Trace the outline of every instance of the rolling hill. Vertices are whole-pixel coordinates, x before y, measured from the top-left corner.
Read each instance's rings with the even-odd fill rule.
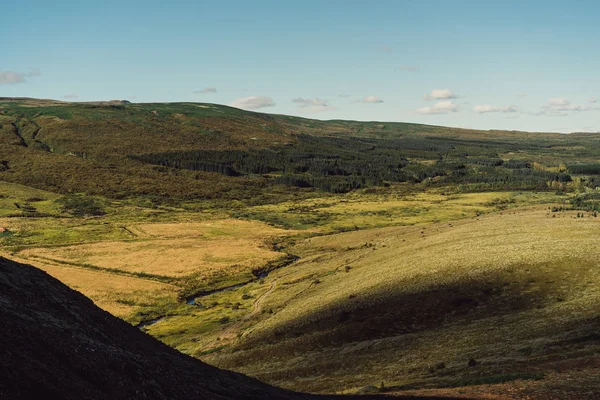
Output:
[[[439,395],[469,398],[593,398],[598,389],[600,339],[597,247],[600,204],[600,135],[468,130],[406,123],[317,120],[249,112],[214,104],[186,103],[133,104],[125,101],[72,103],[49,100],[0,98],[0,255],[37,266],[136,328],[109,316],[64,287],[46,300],[26,290],[26,281],[48,280],[45,275],[3,260],[7,269],[24,287],[13,295],[35,308],[23,310],[23,316],[60,311],[45,328],[54,340],[75,331],[68,349],[76,349],[89,339],[84,329],[60,326],[105,324],[91,330],[101,358],[98,368],[124,387],[137,378],[103,363],[112,345],[127,366],[130,355],[156,375],[160,358],[187,373],[143,380],[165,397],[174,383],[202,379],[189,370],[196,368],[231,389],[228,379],[238,379],[245,392],[297,396],[234,374],[224,373],[165,347],[138,330],[211,365],[235,371],[288,390],[325,394],[352,393],[368,388],[396,395]],[[57,299],[64,296],[83,306],[92,319],[64,313]],[[22,325],[33,343],[46,343],[31,326]],[[79,355],[47,354],[32,346],[48,362]],[[32,354],[24,341],[15,341],[19,353]],[[19,318],[15,300],[7,298],[13,310],[8,318]],[[187,383],[181,383],[181,393],[193,393]],[[207,391],[220,386],[209,381]]]
[[[600,339],[597,334],[600,322],[599,269],[597,247],[599,220],[593,217],[577,218],[575,212],[552,213],[548,207],[538,207],[499,213],[459,221],[418,226],[381,228],[310,238],[289,249],[302,258],[293,266],[273,273],[268,279],[275,288],[261,304],[269,313],[250,326],[231,347],[206,358],[223,367],[235,369],[280,386],[319,392],[337,391],[383,381],[388,388],[450,387],[516,380],[537,381],[549,376],[553,382],[562,382],[560,372],[585,371],[589,376],[554,387],[558,398],[591,398],[585,391],[594,390],[598,374]],[[544,398],[552,393],[538,390],[537,397]],[[336,381],[328,378],[334,370]]]
[[[58,193],[82,192],[115,198],[148,197],[156,200],[199,199],[242,200],[250,204],[266,203],[292,197],[298,188],[316,188],[331,192],[340,192],[392,182],[422,182],[431,180],[436,184],[462,184],[486,190],[494,188],[533,189],[545,188],[548,180],[563,184],[571,179],[568,168],[572,164],[594,168],[599,155],[597,135],[587,134],[568,135],[498,131],[478,131],[413,124],[345,121],[319,121],[287,116],[253,113],[219,105],[191,103],[134,104],[121,102],[89,103],[67,103],[41,100],[0,98],[0,179]]]

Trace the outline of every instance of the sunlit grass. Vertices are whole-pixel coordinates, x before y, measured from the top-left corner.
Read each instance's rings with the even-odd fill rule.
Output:
[[[441,362],[445,363],[444,372],[455,379],[470,380],[472,376],[466,361],[471,357],[481,360],[490,375],[506,369],[514,369],[531,358],[552,353],[554,345],[566,353],[578,349],[562,342],[567,337],[585,336],[586,321],[595,317],[600,303],[600,251],[595,244],[599,239],[600,220],[587,213],[578,219],[575,212],[552,213],[546,205],[506,211],[458,221],[408,227],[391,227],[316,237],[298,242],[291,250],[303,257],[296,265],[271,275],[268,280],[277,280],[277,288],[263,306],[275,311],[257,320],[257,324],[246,331],[235,352],[226,349],[208,356],[208,360],[286,387],[325,391],[376,384],[382,380],[399,385],[415,380],[445,382],[442,375],[429,373],[428,369]],[[378,326],[376,320],[402,306],[411,310],[422,309],[403,330],[395,332],[387,319]],[[381,331],[365,339],[355,339],[365,327],[357,322],[338,323],[340,315],[359,315]],[[337,376],[336,383],[324,378],[325,369]],[[447,315],[438,315],[446,306],[453,312]],[[439,305],[426,306],[438,297]],[[305,358],[290,354],[311,354]]]

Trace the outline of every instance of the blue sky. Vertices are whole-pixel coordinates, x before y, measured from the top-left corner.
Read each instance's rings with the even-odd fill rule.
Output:
[[[22,0],[1,6],[0,41],[0,97],[23,96],[75,101],[126,99],[135,102],[189,101],[227,104],[265,112],[298,115],[312,118],[402,121],[473,128],[545,131],[600,131],[600,23],[600,1],[460,1],[351,1],[176,1],[36,1]]]

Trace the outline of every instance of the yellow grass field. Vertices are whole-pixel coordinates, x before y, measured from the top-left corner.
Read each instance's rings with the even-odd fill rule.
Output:
[[[511,211],[446,224],[435,224],[424,227],[397,227],[345,233],[308,239],[294,248],[299,255],[318,256],[313,262],[298,263],[295,274],[290,274],[280,281],[282,285],[304,277],[309,273],[326,273],[330,271],[342,272],[344,265],[351,265],[353,273],[331,275],[323,279],[323,283],[336,286],[336,291],[323,284],[311,289],[312,296],[303,296],[296,308],[290,303],[271,323],[299,319],[304,315],[310,315],[324,304],[344,303],[348,296],[354,293],[366,293],[373,296],[401,290],[406,292],[420,290],[425,287],[451,284],[469,277],[480,277],[487,274],[502,273],[513,268],[530,269],[532,273],[539,273],[541,266],[563,260],[570,264],[575,260],[585,260],[586,267],[564,271],[565,275],[576,278],[576,274],[595,274],[600,263],[600,248],[591,244],[600,238],[600,219],[590,217],[582,219],[574,218],[574,212],[558,214],[558,218],[545,207]],[[600,298],[600,287],[585,285],[592,294],[589,298]]]
[[[37,247],[33,245],[12,249],[10,257],[38,266],[76,290],[80,291],[93,300],[101,307],[121,317],[130,317],[142,306],[150,306],[167,302],[176,303],[177,296],[181,289],[178,284],[165,284],[168,279],[184,279],[193,275],[195,280],[209,282],[214,278],[225,279],[251,275],[252,269],[261,267],[270,261],[281,257],[281,253],[271,249],[269,242],[279,237],[289,235],[293,232],[275,228],[261,222],[230,219],[197,222],[132,224],[126,226],[114,224],[101,224],[93,220],[76,222],[69,220],[6,219],[5,224],[16,232],[31,235],[31,231],[43,237],[59,235],[78,230],[93,237],[93,233],[98,233],[97,241],[70,245]],[[103,237],[111,238],[115,235],[123,235],[126,240],[102,240]]]
[[[198,273],[202,276],[209,277],[225,272],[230,273],[237,273],[246,269],[261,265],[280,256],[277,252],[271,251],[261,246],[261,242],[257,240],[236,238],[224,238],[220,240],[204,240],[200,238],[174,239],[150,240],[130,242],[103,242],[99,243],[55,248],[43,248],[22,250],[21,255],[25,257],[39,256],[64,261],[79,263],[86,263],[102,267],[115,268],[122,271],[137,273],[141,272],[156,275],[172,277],[181,277],[194,273]]]
[[[137,304],[150,303],[167,299],[176,300],[176,287],[171,285],[146,279],[112,274],[107,272],[93,271],[82,268],[65,266],[38,259],[17,259],[17,261],[31,263],[72,288],[79,291],[94,301],[96,305],[117,316],[124,318],[130,315],[135,309]]]

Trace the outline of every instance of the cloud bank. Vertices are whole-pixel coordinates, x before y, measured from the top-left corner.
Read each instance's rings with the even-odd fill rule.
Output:
[[[547,105],[542,106],[542,110],[532,115],[545,116],[557,116],[561,117],[568,116],[570,112],[580,112],[593,110],[597,109],[590,106],[584,106],[577,104],[573,104],[568,100],[564,98],[552,98],[548,100]]]
[[[589,109],[589,107],[581,106],[582,105],[573,104],[566,99],[562,98],[553,98],[548,100],[548,104],[545,108],[552,109],[558,111],[583,111]]]

